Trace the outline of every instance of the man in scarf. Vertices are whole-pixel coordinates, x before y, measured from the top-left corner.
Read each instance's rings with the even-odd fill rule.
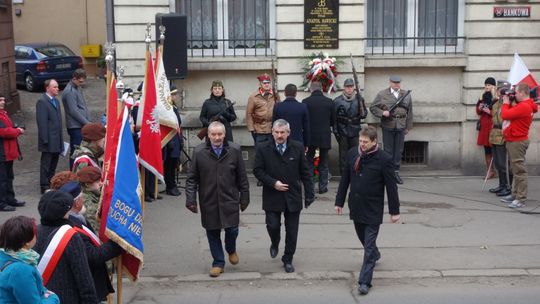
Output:
[[[377,132],[373,126],[367,126],[360,131],[358,148],[349,149],[346,160],[346,169],[342,175],[335,201],[335,209],[337,214],[341,214],[347,192],[350,186],[348,203],[350,214],[350,219],[354,221],[355,230],[364,248],[364,258],[358,281],[359,285],[358,290],[361,295],[367,294],[370,288],[375,264],[381,256],[376,244],[379,228],[383,220],[384,204],[384,189],[386,188],[388,200],[388,207],[392,223],[396,223],[400,220],[399,201],[396,180],[394,176],[394,167],[392,156],[378,147]]]

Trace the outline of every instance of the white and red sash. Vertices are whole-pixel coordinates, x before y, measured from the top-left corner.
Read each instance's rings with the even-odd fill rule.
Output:
[[[101,243],[98,237],[86,226],[82,225],[82,228],[76,226],[72,227],[69,225],[63,225],[58,230],[47,247],[40,261],[37,266],[38,270],[42,276],[44,285],[46,285],[57,265],[67,245],[75,233],[81,233],[88,237],[96,247],[100,247]]]
[[[42,276],[44,285],[46,285],[48,282],[69,242],[73,236],[77,231],[73,229],[70,225],[63,225],[57,231],[47,247],[40,261],[37,266],[38,270]]]
[[[75,159],[73,165],[73,170],[74,172],[79,163],[85,163],[89,166],[97,168],[101,170],[100,166],[91,158],[87,155],[82,155],[76,158]]]
[[[76,226],[72,228],[76,230],[76,231],[85,235],[89,238],[96,247],[98,247],[102,244],[101,243],[98,237],[98,236],[87,227],[85,225],[81,225],[82,227],[83,228],[76,227]]]

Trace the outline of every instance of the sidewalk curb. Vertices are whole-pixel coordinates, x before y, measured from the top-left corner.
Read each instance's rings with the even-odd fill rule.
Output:
[[[290,273],[281,272],[271,273],[247,272],[238,272],[224,273],[219,277],[213,278],[206,274],[195,274],[183,276],[169,277],[141,277],[137,283],[159,283],[188,282],[192,283],[199,282],[222,281],[256,281],[265,279],[274,280],[347,280],[358,277],[359,272],[329,271],[316,271],[314,272]],[[433,278],[470,277],[517,277],[540,276],[540,268],[533,268],[529,269],[462,269],[440,270],[408,270],[386,271],[374,271],[374,279],[410,279]],[[129,278],[122,278],[124,283],[130,282]]]

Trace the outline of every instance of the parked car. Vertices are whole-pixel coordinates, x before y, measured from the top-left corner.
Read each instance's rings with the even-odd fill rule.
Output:
[[[29,91],[35,91],[43,86],[44,81],[52,78],[56,79],[59,84],[66,84],[72,77],[72,73],[78,68],[83,68],[83,63],[82,58],[74,54],[67,46],[57,43],[28,43],[15,46],[16,70],[16,83],[24,86]]]

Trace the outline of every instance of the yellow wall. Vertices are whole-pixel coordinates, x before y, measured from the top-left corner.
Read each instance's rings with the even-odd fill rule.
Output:
[[[106,40],[106,33],[105,0],[68,0],[40,1],[24,0],[23,4],[13,4],[13,19],[15,43],[42,42],[58,42],[66,45],[80,56],[80,46],[86,44],[104,44]],[[89,76],[96,73],[96,59],[87,59],[84,64]],[[17,17],[16,12],[17,8],[21,10],[21,15]]]

